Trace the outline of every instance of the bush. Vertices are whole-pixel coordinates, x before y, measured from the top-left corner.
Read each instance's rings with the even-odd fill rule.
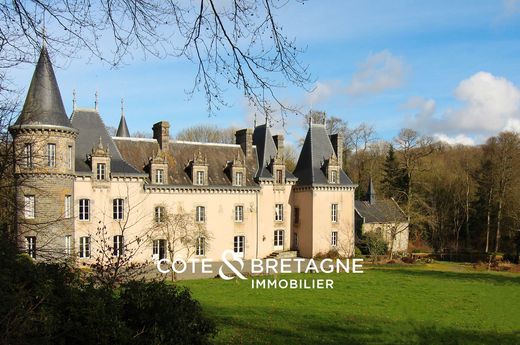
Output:
[[[91,282],[82,280],[78,270],[63,264],[35,264],[25,255],[17,255],[15,248],[4,241],[0,241],[0,317],[0,344],[112,344],[206,344],[215,332],[215,324],[203,317],[201,308],[197,301],[192,299],[189,291],[159,282],[131,282],[116,290],[96,286]]]
[[[386,241],[383,237],[381,233],[377,232],[367,232],[362,236],[361,241],[360,249],[364,255],[369,255],[375,257],[387,254],[388,249],[388,245]]]
[[[363,254],[361,250],[358,246],[355,246],[355,257],[361,257]]]

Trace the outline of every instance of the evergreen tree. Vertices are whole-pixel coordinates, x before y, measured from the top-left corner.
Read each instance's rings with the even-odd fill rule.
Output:
[[[383,178],[381,182],[382,188],[383,193],[385,197],[389,198],[393,198],[399,201],[405,201],[405,194],[402,192],[406,191],[407,185],[407,180],[405,171],[399,166],[399,162],[397,159],[393,145],[390,145],[383,167]]]

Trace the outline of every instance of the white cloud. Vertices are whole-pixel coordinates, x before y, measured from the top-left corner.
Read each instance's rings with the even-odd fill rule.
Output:
[[[479,72],[466,79],[461,81],[455,90],[454,95],[463,105],[457,108],[448,109],[436,115],[435,101],[416,97],[412,98],[403,106],[407,109],[416,109],[416,113],[407,118],[407,125],[427,133],[440,133],[453,136],[462,133],[468,137],[485,136],[493,135],[503,130],[520,130],[520,90],[510,81],[502,77],[495,76],[488,72]]]
[[[356,96],[381,92],[390,89],[397,88],[402,85],[409,69],[402,59],[393,55],[388,50],[384,50],[374,54],[370,54],[364,62],[360,64],[359,69],[354,75],[346,90],[348,94]]]
[[[335,95],[341,92],[341,87],[339,81],[317,81],[315,86],[313,90],[307,94],[305,101],[308,104],[312,106],[316,104],[321,103],[326,101]]]
[[[436,140],[444,142],[451,145],[456,145],[460,144],[465,145],[475,145],[475,140],[469,137],[464,134],[459,134],[451,137],[446,135],[446,134],[441,133],[437,133],[432,136],[436,139]]]

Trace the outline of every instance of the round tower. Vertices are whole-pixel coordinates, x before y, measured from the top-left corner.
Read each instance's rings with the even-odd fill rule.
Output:
[[[74,189],[75,167],[75,140],[79,131],[73,128],[66,113],[47,49],[43,46],[38,60],[21,114],[15,123],[9,128],[14,144],[15,166],[17,214],[15,227],[20,246],[33,257],[39,259],[62,259],[74,254]]]

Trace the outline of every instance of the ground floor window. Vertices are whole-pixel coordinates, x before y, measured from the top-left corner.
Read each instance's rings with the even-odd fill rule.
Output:
[[[199,256],[204,256],[205,254],[205,238],[203,237],[199,237],[197,238],[196,249],[196,255]]]
[[[336,231],[332,231],[331,236],[331,245],[335,247],[336,245],[337,247],[338,236],[338,232]]]
[[[245,237],[246,236],[234,236],[234,252],[238,254],[243,257],[244,253]]]
[[[113,253],[115,256],[119,256],[123,254],[124,250],[124,237],[121,235],[117,235],[113,237]]]
[[[80,237],[79,250],[79,254],[80,258],[89,258],[90,256],[90,237],[86,236],[84,237]]]
[[[155,239],[157,240],[153,240],[153,258],[158,260],[165,259],[166,257],[166,240],[164,239]]]
[[[27,236],[26,238],[25,236],[26,242],[26,248],[28,255],[32,257],[34,260],[36,257],[36,237],[34,236]]]
[[[275,249],[283,249],[284,237],[284,230],[275,230],[274,233],[274,245]]]

